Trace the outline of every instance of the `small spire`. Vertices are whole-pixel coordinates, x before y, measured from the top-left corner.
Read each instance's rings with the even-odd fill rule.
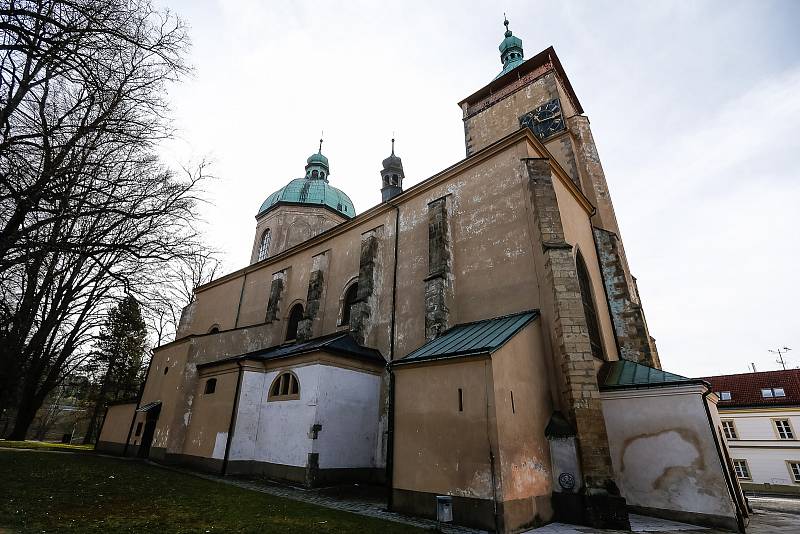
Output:
[[[319,149],[318,153],[321,154],[321,149],[323,141],[324,134],[324,130],[322,131],[321,132],[321,137],[319,141]]]
[[[506,29],[505,34],[506,37],[508,37],[512,35],[511,31],[509,29],[509,22],[507,18],[506,13],[504,13],[504,21],[503,23]]]
[[[395,154],[394,150],[395,140],[394,135],[393,138],[391,140],[391,147],[392,145],[391,151],[391,155],[394,156]]]

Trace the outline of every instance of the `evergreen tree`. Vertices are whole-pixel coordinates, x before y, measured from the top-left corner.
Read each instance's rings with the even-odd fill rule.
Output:
[[[96,376],[102,376],[97,393],[93,412],[85,438],[83,443],[91,443],[97,430],[97,419],[110,401],[135,399],[145,378],[146,367],[145,356],[147,351],[146,336],[146,325],[138,302],[131,296],[126,296],[110,312],[100,331],[95,344],[95,350],[92,366]]]

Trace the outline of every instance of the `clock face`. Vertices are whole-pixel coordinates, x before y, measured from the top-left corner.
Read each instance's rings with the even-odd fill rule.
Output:
[[[565,129],[565,123],[561,111],[560,100],[556,98],[542,105],[520,117],[520,125],[529,127],[541,141]]]

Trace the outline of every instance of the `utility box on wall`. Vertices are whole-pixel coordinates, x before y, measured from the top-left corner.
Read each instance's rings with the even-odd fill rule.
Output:
[[[452,522],[453,518],[452,507],[452,496],[436,496],[437,504],[437,522]]]

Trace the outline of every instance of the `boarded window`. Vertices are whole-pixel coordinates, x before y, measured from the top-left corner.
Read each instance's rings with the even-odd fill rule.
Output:
[[[214,393],[216,388],[217,380],[216,378],[210,378],[212,379],[208,379],[205,383],[204,394],[212,394]]]
[[[292,307],[289,316],[286,336],[286,340],[288,341],[296,339],[297,335],[298,328],[299,322],[303,319],[303,315],[304,311],[302,305],[298,303]]]
[[[269,401],[280,400],[286,400],[299,399],[299,381],[296,376],[291,372],[283,372],[276,377],[271,386],[268,398]]]
[[[592,355],[598,358],[603,358],[603,351],[598,318],[594,301],[591,282],[586,265],[581,254],[577,253],[576,260],[577,275],[580,287],[583,308],[587,326]]]

